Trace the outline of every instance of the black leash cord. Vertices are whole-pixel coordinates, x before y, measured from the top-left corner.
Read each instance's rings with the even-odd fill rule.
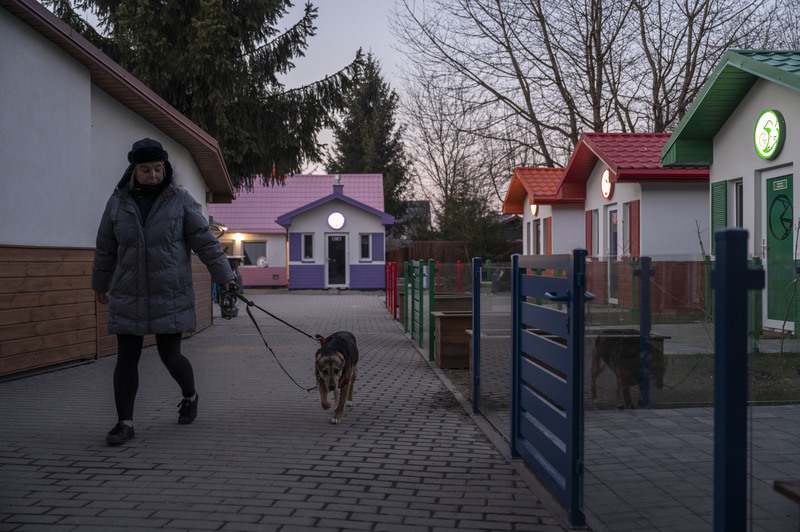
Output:
[[[296,386],[308,392],[315,389],[317,387],[305,388],[296,381],[284,367],[266,340],[258,324],[250,310],[250,306],[257,308],[268,315],[292,328],[293,329],[309,337],[318,341],[322,338],[320,335],[312,336],[304,332],[256,305],[242,295],[237,293],[237,297],[247,304],[246,311],[252,322],[254,324],[266,347],[273,356],[276,362],[282,370]]]
[[[276,320],[282,323],[306,336],[319,342],[320,342],[325,338],[318,334],[313,336],[310,334],[300,329],[260,307],[250,300],[237,292],[232,293],[248,306],[248,314],[250,314],[249,307],[254,307]],[[258,328],[257,323],[256,326]]]

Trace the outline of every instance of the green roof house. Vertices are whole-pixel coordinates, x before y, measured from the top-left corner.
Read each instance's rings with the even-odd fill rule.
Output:
[[[792,329],[799,320],[791,290],[794,285],[798,219],[793,207],[800,197],[800,188],[793,185],[795,159],[800,158],[800,51],[731,50],[725,54],[687,113],[663,148],[661,161],[664,166],[709,166],[712,255],[715,251],[712,233],[726,227],[741,227],[749,232],[749,256],[763,263],[767,276],[767,289],[763,292],[762,317],[764,327],[780,329],[788,315],[787,328]]]

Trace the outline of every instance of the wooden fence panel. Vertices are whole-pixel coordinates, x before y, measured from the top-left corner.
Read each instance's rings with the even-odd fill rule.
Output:
[[[63,363],[95,358],[116,353],[116,337],[107,333],[107,306],[96,304],[94,291],[90,288],[94,249],[12,246],[0,246],[0,375],[6,375]],[[197,257],[193,256],[193,275],[197,314],[197,331],[201,330],[213,324],[210,275]],[[145,345],[153,345],[154,337],[145,337]]]
[[[94,294],[90,288],[93,250],[85,248],[54,248],[11,246],[0,246],[0,376],[55,364],[90,358],[96,356],[96,316]]]

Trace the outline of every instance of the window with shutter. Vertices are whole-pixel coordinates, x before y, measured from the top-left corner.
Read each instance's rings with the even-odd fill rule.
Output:
[[[715,236],[716,231],[727,227],[727,182],[723,181],[711,184],[711,253],[715,255]]]

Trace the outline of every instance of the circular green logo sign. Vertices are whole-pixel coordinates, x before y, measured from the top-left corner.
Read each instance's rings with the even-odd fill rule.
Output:
[[[754,144],[756,151],[761,158],[766,159],[771,159],[777,156],[780,152],[783,146],[785,138],[785,125],[783,116],[779,111],[773,110],[766,110],[760,116],[756,124],[754,134]]]

